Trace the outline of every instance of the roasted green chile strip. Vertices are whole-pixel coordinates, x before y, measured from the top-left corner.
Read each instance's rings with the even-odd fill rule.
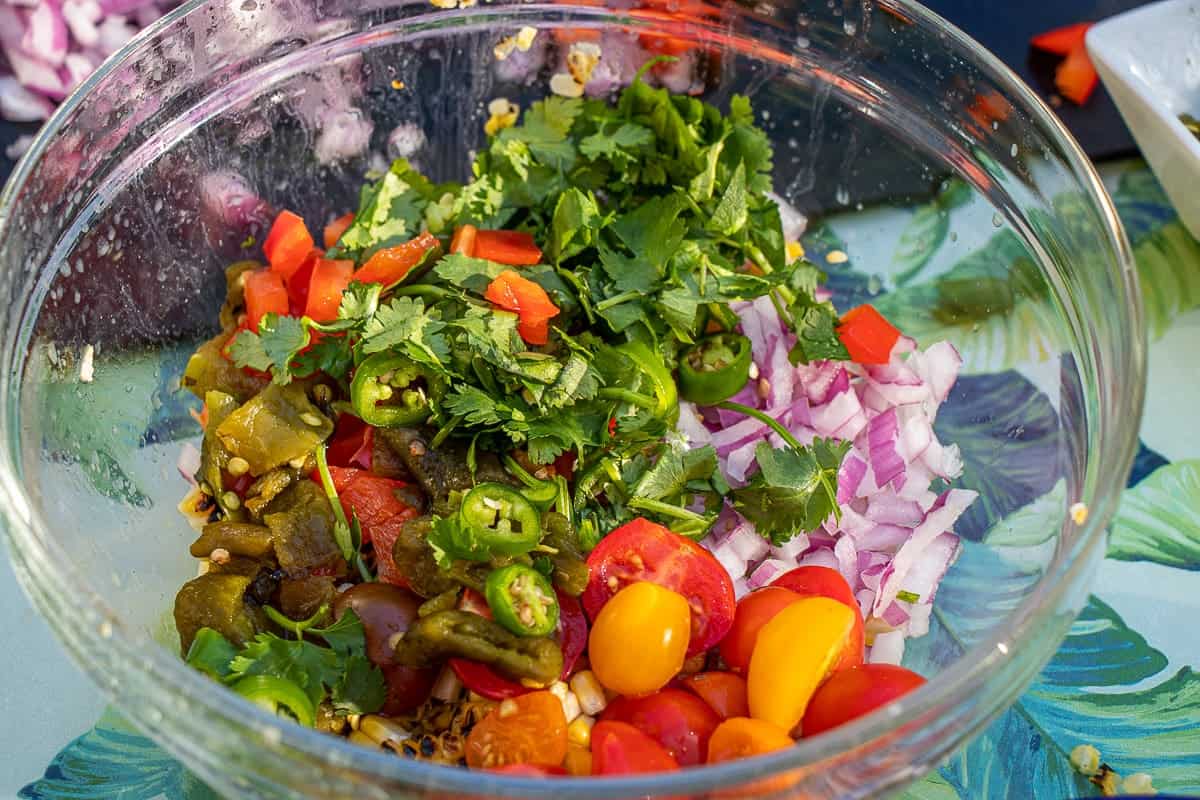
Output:
[[[383,352],[370,356],[356,368],[351,386],[351,402],[357,416],[369,424],[378,427],[404,427],[422,422],[432,416],[431,397],[440,393],[440,383],[428,372],[403,355]]]
[[[486,582],[485,595],[496,622],[514,634],[525,637],[550,635],[555,631],[559,617],[559,607],[553,586],[546,577],[531,567],[519,564],[514,564],[491,571]]]
[[[464,498],[460,512],[463,524],[471,528],[477,540],[493,554],[506,555],[519,555],[527,552],[536,546],[541,538],[540,513],[519,491],[505,485],[494,483],[483,483],[471,490]]]
[[[745,336],[732,333],[722,333],[704,338],[684,352],[679,364],[679,388],[684,398],[700,405],[711,405],[726,400],[739,392],[747,384],[751,362],[751,343]]]
[[[302,385],[293,383],[286,386],[271,384],[227,417],[215,430],[227,452],[246,460],[250,474],[257,476],[291,461],[305,458],[333,432],[333,424],[308,398]]]
[[[174,611],[176,628],[180,636],[182,652],[187,653],[197,632],[206,627],[215,630],[237,647],[243,646],[253,638],[255,634],[266,628],[266,618],[260,608],[247,601],[246,594],[252,582],[251,576],[208,573],[185,583],[176,596]]]
[[[547,553],[554,567],[552,576],[554,584],[565,593],[574,596],[582,594],[589,580],[590,572],[580,547],[578,536],[569,521],[561,514],[547,511],[542,518],[543,534],[541,543],[551,552]]]
[[[195,558],[209,558],[214,550],[223,549],[227,555],[242,556],[259,559],[273,554],[273,535],[269,528],[259,525],[238,522],[221,521],[204,525],[201,536],[190,546],[190,553]]]
[[[405,666],[423,667],[437,664],[449,657],[462,657],[486,663],[511,678],[518,680],[525,678],[546,684],[557,679],[562,671],[562,652],[555,640],[545,637],[517,637],[497,623],[467,611],[447,610],[419,618],[407,631],[396,646],[396,663]]]

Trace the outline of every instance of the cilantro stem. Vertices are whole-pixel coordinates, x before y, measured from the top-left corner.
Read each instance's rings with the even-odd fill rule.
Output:
[[[558,489],[558,494],[556,502],[557,511],[567,518],[569,526],[574,527],[574,509],[571,500],[568,483],[565,476],[559,475],[555,478]]]
[[[322,443],[314,450],[322,486],[335,516],[334,534],[335,540],[346,561],[354,565],[365,581],[369,582],[373,579],[363,560],[355,541],[355,531],[359,524],[356,516],[353,522],[353,527],[347,519],[332,479],[327,462],[325,445]]]
[[[608,298],[598,303],[594,306],[596,312],[602,312],[607,309],[625,302],[642,297],[644,293],[632,290],[623,292]]]
[[[597,396],[603,399],[621,401],[641,408],[656,409],[659,401],[653,397],[635,392],[628,389],[617,387],[604,387],[597,392]]]
[[[643,497],[633,497],[627,503],[627,507],[679,519],[700,522],[707,524],[709,521],[705,516],[682,507]]]
[[[454,416],[441,428],[436,433],[432,440],[430,441],[429,448],[435,450],[441,446],[441,445],[450,434],[463,420],[463,416]]]
[[[804,449],[803,445],[779,422],[761,410],[727,400],[717,404],[716,407],[742,414],[757,419],[770,427],[791,447],[799,451]]]
[[[281,612],[269,605],[262,606],[264,611],[269,619],[280,627],[293,632],[298,639],[302,638],[305,631],[317,625],[328,615],[330,608],[328,604],[322,604],[318,610],[310,617],[304,620],[294,620],[288,617]]]

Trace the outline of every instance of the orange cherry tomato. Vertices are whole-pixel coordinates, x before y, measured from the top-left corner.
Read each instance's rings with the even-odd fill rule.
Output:
[[[286,279],[301,266],[314,246],[314,241],[302,218],[290,211],[284,210],[279,213],[274,221],[263,246],[264,255],[267,259],[272,269]]]
[[[719,645],[719,651],[723,659],[733,669],[743,673],[748,667],[756,639],[762,626],[784,608],[801,599],[800,595],[787,589],[776,586],[767,586],[745,595],[737,604],[732,628]]]
[[[541,286],[511,270],[504,270],[488,286],[484,294],[485,298],[500,308],[518,313],[520,320],[518,331],[527,344],[545,345],[548,340],[548,320],[559,314],[559,310]],[[479,251],[477,234],[476,253]]]
[[[710,737],[707,758],[707,763],[716,763],[764,754],[789,747],[794,743],[786,731],[771,722],[743,717],[735,717],[722,722]]]
[[[744,678],[731,672],[713,671],[694,674],[682,680],[680,685],[699,696],[713,709],[722,720],[749,715],[746,682]]]
[[[787,589],[803,597],[816,596],[824,596],[842,603],[854,610],[857,621],[849,643],[835,669],[846,669],[862,663],[864,654],[865,631],[859,603],[855,597],[853,591],[840,572],[829,567],[810,565],[796,568],[778,577],[770,586]]]
[[[517,266],[534,265],[541,261],[542,251],[538,248],[532,235],[524,232],[497,230],[477,230],[474,237],[473,256],[503,264]]]
[[[680,671],[686,656],[690,632],[690,611],[687,601],[680,594],[653,583],[639,582],[625,587],[607,602],[596,617],[589,636],[588,654],[593,672],[604,687],[620,694],[639,695],[651,693],[663,687]]]
[[[248,329],[257,333],[261,319],[268,313],[287,315],[289,310],[288,294],[282,277],[277,273],[267,269],[261,269],[245,273],[244,294]]]
[[[747,693],[750,716],[770,722],[789,732],[801,721],[813,693],[832,671],[849,643],[858,614],[844,604],[825,597],[807,597],[796,601],[779,612],[760,629],[747,674]]]
[[[334,247],[345,232],[353,223],[355,215],[352,211],[337,218],[325,226],[323,232],[323,242],[326,249]]]
[[[354,280],[361,283],[379,283],[385,286],[391,286],[403,280],[411,269],[422,262],[430,250],[438,245],[438,240],[432,234],[425,232],[411,240],[399,245],[382,249],[374,253],[354,275]]]
[[[337,318],[342,295],[353,279],[354,261],[338,260],[334,261],[319,259],[314,264],[305,306],[305,315],[318,322],[329,322]]]
[[[467,764],[473,768],[496,768],[514,764],[525,764],[549,767],[560,767],[567,753],[567,725],[561,702],[549,691],[536,691],[503,701],[473,727],[467,738],[465,751]]]
[[[678,770],[679,765],[661,745],[651,737],[629,724],[617,721],[600,721],[594,726],[591,736],[592,770],[595,775],[616,775]]]
[[[852,360],[861,364],[886,364],[890,359],[891,352],[900,335],[899,331],[893,326],[871,305],[865,304],[850,310],[842,318],[837,327],[837,335],[847,350]]]
[[[460,254],[468,256],[473,256],[477,231],[476,227],[469,224],[458,227],[454,233],[451,243],[450,252],[454,254]]]
[[[661,744],[682,767],[704,763],[709,737],[721,721],[716,712],[697,696],[681,689],[665,688],[657,692],[641,697],[619,697],[612,701],[603,712],[600,719],[606,721],[617,721],[629,723]]]
[[[864,715],[921,686],[926,681],[922,676],[903,667],[887,664],[864,664],[853,668],[835,672],[814,694],[802,721],[802,732],[805,737],[821,733]]]

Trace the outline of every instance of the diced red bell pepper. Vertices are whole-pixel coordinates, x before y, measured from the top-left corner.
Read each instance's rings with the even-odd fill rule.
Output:
[[[284,280],[287,287],[291,312],[292,316],[302,316],[305,312],[310,284],[314,267],[317,261],[323,257],[323,251],[314,248],[299,268]]]
[[[337,218],[325,226],[323,232],[323,242],[326,249],[334,247],[338,241],[345,232],[353,223],[355,215],[352,211]]]
[[[886,364],[890,359],[891,353],[901,333],[893,326],[871,305],[865,304],[851,310],[843,316],[836,332],[853,361],[862,364]]]
[[[257,332],[262,319],[268,312],[286,316],[289,312],[289,298],[283,279],[279,273],[266,269],[245,272],[244,293],[248,329]]]
[[[493,614],[483,594],[466,586],[461,593],[457,607],[460,610],[480,615],[488,619],[493,619]]]
[[[476,227],[470,224],[466,224],[459,227],[455,232],[451,241],[450,252],[453,254],[460,254],[473,257],[477,231]]]
[[[370,536],[374,548],[377,576],[380,581],[409,589],[409,584],[403,573],[395,564],[393,549],[395,541],[399,536],[406,520],[398,516],[372,528]]]
[[[408,242],[392,247],[382,249],[373,254],[367,261],[354,275],[354,280],[361,283],[378,283],[389,286],[402,281],[411,269],[421,263],[429,251],[438,244],[436,237],[426,231]]]
[[[343,490],[339,492],[339,497],[345,508],[358,516],[363,532],[364,540],[370,540],[372,530],[399,517],[403,521],[417,517],[416,510],[397,496],[396,491],[404,488],[408,485],[402,481],[382,477],[363,472]]]
[[[549,319],[561,313],[541,286],[511,270],[506,270],[490,283],[484,294],[486,299],[503,309],[515,312],[520,316],[518,332],[528,344],[543,345],[548,342]]]
[[[1087,31],[1092,27],[1093,23],[1089,22],[1081,22],[1060,27],[1034,36],[1031,40],[1031,46],[1041,51],[1061,56],[1067,56],[1076,48],[1083,45]]]
[[[305,315],[318,322],[329,322],[337,318],[342,294],[352,281],[354,273],[354,262],[347,260],[333,260],[319,259],[314,262],[305,305]]]
[[[471,691],[492,700],[502,700],[528,693],[530,689],[499,674],[487,664],[462,658],[450,658],[448,663],[464,686]]]
[[[302,218],[290,211],[284,210],[277,216],[263,245],[264,254],[273,270],[286,279],[301,266],[314,246],[314,242]]]
[[[1058,66],[1055,75],[1055,85],[1061,95],[1077,105],[1082,105],[1088,100],[1098,84],[1099,78],[1084,45],[1080,42]]]
[[[372,466],[373,428],[351,414],[343,413],[339,417],[331,440],[327,450],[327,458],[329,463],[338,467],[351,467],[369,470]]]
[[[537,246],[532,235],[522,232],[499,230],[478,230],[475,234],[473,255],[478,258],[482,258],[498,263],[516,266],[537,264],[541,261],[542,251]]]

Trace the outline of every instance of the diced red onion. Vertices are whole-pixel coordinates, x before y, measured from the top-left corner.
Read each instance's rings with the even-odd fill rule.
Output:
[[[710,440],[717,452],[718,456],[727,456],[734,450],[748,442],[755,443],[766,435],[767,426],[758,420],[751,417],[744,417],[741,422],[713,433]]]
[[[778,577],[794,568],[794,562],[778,559],[767,559],[754,569],[747,581],[751,589],[758,589],[771,583]]]
[[[830,402],[819,408],[811,409],[810,413],[814,428],[819,436],[843,439],[854,439],[867,424],[867,418],[855,392],[844,392],[835,396]]]
[[[683,400],[679,405],[679,417],[677,425],[677,430],[682,433],[687,443],[693,448],[698,448],[706,444],[710,444],[712,440],[712,433],[704,425],[697,409],[693,403]]]
[[[798,241],[807,227],[807,218],[786,200],[781,196],[773,192],[767,192],[768,197],[776,203],[779,209],[783,234],[786,241]]]
[[[63,71],[65,76],[64,81],[69,90],[73,90],[94,71],[96,65],[85,55],[81,53],[70,53],[65,57]]]
[[[946,531],[930,543],[920,558],[909,571],[903,582],[903,589],[917,595],[920,603],[932,603],[936,595],[937,588],[942,578],[956,558],[960,549],[960,538],[955,534]]]
[[[108,16],[97,25],[98,40],[96,44],[97,48],[107,57],[121,48],[130,41],[137,32],[136,28],[126,22],[124,17],[118,15]]]
[[[13,76],[0,76],[0,116],[10,121],[27,122],[48,119],[55,107],[48,99],[27,89]]]
[[[921,603],[912,605],[909,609],[909,621],[906,623],[904,632],[907,637],[918,637],[923,636],[928,632],[930,619],[932,611],[932,603]]]
[[[205,174],[200,180],[200,196],[203,208],[216,216],[224,225],[243,228],[265,220],[269,215],[269,207],[255,192],[242,175],[228,170],[220,170]]]
[[[741,485],[745,482],[746,476],[755,462],[758,440],[751,440],[732,451],[728,453],[725,463],[725,473],[728,480],[734,484]]]
[[[797,534],[790,540],[780,545],[775,545],[771,546],[770,551],[771,557],[794,563],[798,557],[807,551],[810,547],[810,539],[808,535],[802,532]]]
[[[905,462],[896,451],[896,444],[898,437],[898,425],[896,409],[890,408],[871,419],[867,427],[867,441],[870,459],[876,475],[876,480],[881,484],[887,484],[904,472]]]
[[[41,0],[28,17],[28,23],[23,35],[21,45],[26,52],[38,54],[42,60],[51,65],[58,66],[62,64],[68,50],[68,34],[59,0]]]
[[[751,588],[746,579],[743,577],[734,580],[733,584],[735,599],[740,599],[751,591]]]
[[[843,536],[837,539],[833,548],[833,552],[838,564],[838,569],[852,589],[857,587],[859,582],[857,566],[857,550],[853,537]]]
[[[66,95],[66,90],[55,65],[26,53],[18,47],[4,46],[4,53],[16,79],[24,86],[53,100],[62,100]]]
[[[193,486],[197,485],[195,477],[201,466],[201,453],[194,445],[189,442],[184,444],[181,448],[177,462],[177,468],[181,476],[189,483]]]
[[[430,691],[431,696],[444,702],[452,702],[457,700],[463,689],[463,684],[455,672],[449,665],[444,665]]]
[[[897,628],[905,624],[909,618],[908,612],[904,609],[900,603],[894,601],[878,615],[882,620],[892,627]]]
[[[747,522],[732,531],[722,546],[728,548],[744,562],[748,564],[758,561],[766,557],[769,552],[769,545],[766,539],[759,535],[752,525]]]
[[[901,498],[891,493],[883,492],[871,498],[864,516],[869,520],[882,524],[892,524],[912,527],[918,524],[924,519],[925,515],[919,505],[914,501]]]
[[[951,529],[954,523],[977,496],[976,492],[970,490],[950,489],[941,496],[942,505],[931,510],[922,523],[914,529],[912,536],[900,548],[891,564],[886,568],[875,605],[875,613],[879,614],[894,601],[909,573],[934,540]]]
[[[861,612],[864,617],[869,616],[874,600],[875,592],[870,589],[865,588],[856,592],[855,596],[859,604]]]
[[[902,661],[905,647],[905,640],[904,633],[900,631],[889,631],[876,635],[868,656],[868,663],[900,665]]]
[[[323,118],[320,132],[313,148],[318,161],[323,164],[335,163],[361,154],[367,149],[374,126],[373,122],[358,108],[352,108],[337,111]]]
[[[840,565],[836,556],[831,548],[819,548],[808,553],[797,562],[797,566],[823,566],[840,571]]]
[[[879,524],[854,537],[859,547],[865,549],[882,552],[895,553],[911,535],[912,529],[904,526],[891,524]]]
[[[951,342],[943,341],[932,345],[923,352],[914,351],[910,359],[914,369],[924,382],[928,384],[935,400],[939,403],[944,402],[957,379],[958,372],[963,362],[961,355]]]
[[[838,473],[837,503],[846,504],[857,495],[858,488],[861,484],[867,470],[867,463],[855,453],[849,453],[844,459]]]
[[[34,139],[33,135],[23,134],[5,148],[5,154],[9,159],[16,160],[22,156],[28,151],[32,144]],[[2,106],[2,89],[0,89],[0,109]]]

